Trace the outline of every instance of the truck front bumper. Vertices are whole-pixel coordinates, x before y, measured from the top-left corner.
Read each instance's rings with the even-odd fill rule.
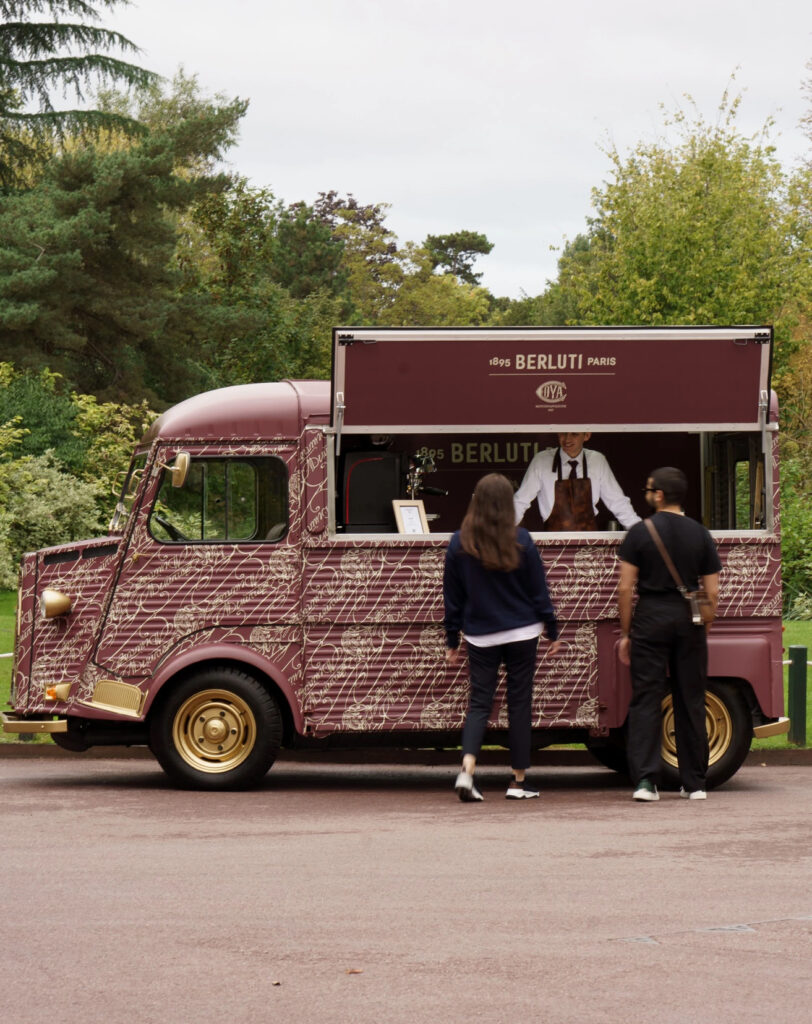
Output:
[[[66,733],[68,729],[68,723],[66,718],[55,719],[51,717],[43,718],[27,718],[10,712],[0,712],[0,720],[2,724],[2,731],[6,733],[24,734],[41,733]]]
[[[763,738],[788,733],[790,726],[790,718],[782,716],[773,721],[758,725],[753,727],[753,735],[757,738]]]

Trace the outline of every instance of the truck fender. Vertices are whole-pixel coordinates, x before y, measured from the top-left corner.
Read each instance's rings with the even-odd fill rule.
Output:
[[[211,662],[225,661],[244,664],[254,670],[253,675],[259,674],[270,679],[288,705],[295,730],[301,734],[304,730],[304,718],[298,697],[286,674],[274,663],[252,649],[232,644],[220,643],[206,645],[187,651],[175,658],[171,658],[162,664],[159,671],[152,677],[143,713],[146,717],[155,699],[167,682],[185,670]]]
[[[772,710],[775,686],[771,684],[774,674],[770,658],[770,643],[766,637],[754,636],[714,636],[712,632],[708,637],[708,679],[725,679],[735,682],[748,684],[763,714],[772,715]],[[617,720],[620,725],[626,719],[631,698],[631,679],[628,667],[616,660],[616,681]]]

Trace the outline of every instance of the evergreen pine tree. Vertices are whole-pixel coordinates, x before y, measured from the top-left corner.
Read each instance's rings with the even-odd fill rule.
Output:
[[[112,9],[128,0],[0,0],[0,177],[0,188],[7,189],[29,184],[31,166],[46,157],[52,145],[66,134],[92,134],[103,128],[117,128],[130,132],[139,131],[137,122],[118,113],[88,109],[56,109],[51,98],[57,88],[65,95],[72,93],[80,104],[84,99],[83,89],[90,83],[106,84],[123,83],[130,87],[144,87],[156,79],[156,75],[136,65],[111,56],[111,52],[138,53],[138,48],[120,33],[99,26],[101,8]]]

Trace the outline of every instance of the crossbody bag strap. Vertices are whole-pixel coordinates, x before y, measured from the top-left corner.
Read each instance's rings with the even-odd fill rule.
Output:
[[[658,532],[651,519],[647,518],[644,522],[668,569],[677,586],[680,593],[685,594],[686,589],[678,572],[660,537]]]

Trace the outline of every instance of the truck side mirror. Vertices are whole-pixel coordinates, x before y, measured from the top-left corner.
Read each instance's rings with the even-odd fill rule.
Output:
[[[183,486],[187,477],[191,460],[189,453],[184,451],[179,451],[171,464],[161,463],[159,465],[170,473],[172,486],[178,488]]]
[[[191,458],[188,452],[184,451],[180,451],[176,455],[172,465],[166,467],[169,471],[171,475],[171,482],[173,487],[178,488],[183,486],[187,477],[191,462]]]

